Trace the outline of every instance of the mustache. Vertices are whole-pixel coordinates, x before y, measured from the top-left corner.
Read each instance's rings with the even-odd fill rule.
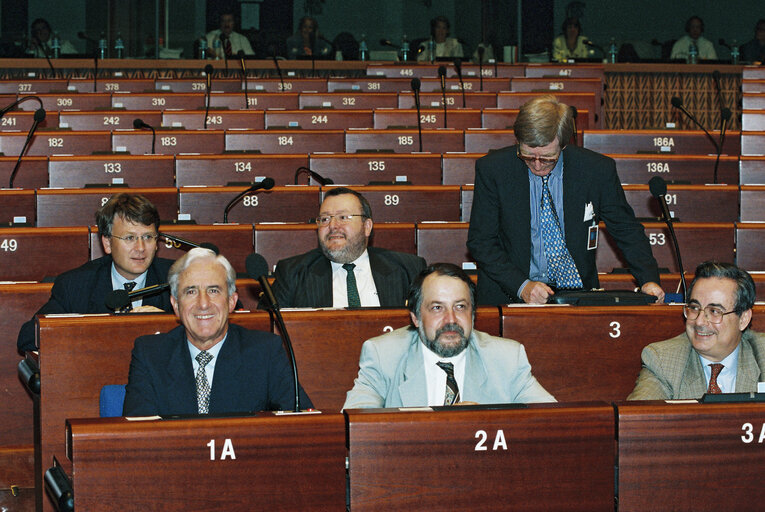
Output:
[[[464,337],[464,330],[459,324],[455,323],[449,323],[451,324],[446,324],[437,330],[435,334],[435,338],[437,339],[444,333],[448,331],[452,331],[457,332],[460,336]]]

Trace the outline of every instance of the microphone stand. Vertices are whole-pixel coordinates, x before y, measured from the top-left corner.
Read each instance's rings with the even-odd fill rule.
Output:
[[[279,66],[277,57],[275,53],[274,53],[273,57],[273,61],[279,77],[281,85],[281,92],[284,92],[285,90],[284,82],[282,72],[280,66]]]
[[[688,297],[687,290],[687,285],[684,273],[684,268],[678,243],[673,225],[673,221],[670,215],[666,200],[667,185],[663,178],[659,176],[654,176],[649,182],[649,187],[652,194],[658,201],[665,222],[669,230],[670,236],[672,240],[680,272],[681,285],[683,290],[683,298],[686,302]]]
[[[30,142],[40,122],[44,120],[46,116],[46,111],[42,108],[41,108],[34,112],[34,119],[27,136],[9,180],[9,188],[13,188],[13,183],[21,162],[22,157],[27,149]]]
[[[206,85],[205,104],[204,125],[204,129],[206,129],[208,124],[208,119],[210,104],[211,84],[212,82],[213,66],[209,64],[205,65]]]
[[[455,68],[460,84],[462,96],[462,107],[466,109],[466,101],[464,85],[463,79],[461,71],[461,63],[459,58],[454,58],[454,64]]]
[[[269,177],[265,177],[262,181],[255,183],[247,189],[242,192],[233,198],[226,206],[224,210],[223,223],[228,223],[228,214],[235,204],[240,200],[246,195],[257,190],[262,189],[268,190],[272,188],[275,184],[273,179]]]
[[[727,123],[730,118],[732,114],[729,108],[721,108],[721,128],[719,141],[717,154],[714,168],[713,177],[713,183],[717,185],[718,179],[718,171],[719,163],[724,143]]]
[[[446,70],[444,66],[439,66],[438,72],[440,80],[440,84],[442,93],[442,99],[444,115],[444,128],[447,128],[447,107],[445,95],[445,82]]]
[[[303,166],[297,168],[294,177],[294,185],[298,185],[298,178],[301,173],[306,173],[308,174],[319,182],[320,186],[332,185],[334,182],[332,179],[323,177],[314,171],[307,167]]]
[[[422,143],[422,137],[421,128],[422,124],[421,117],[420,90],[421,86],[421,82],[419,78],[416,77],[411,79],[411,85],[414,93],[414,97],[417,114],[418,137],[419,147],[419,152],[423,152]]]
[[[245,109],[249,109],[248,91],[247,76],[245,62],[245,56],[243,50],[239,50],[238,55],[240,61],[244,92],[245,104]]]
[[[479,45],[477,49],[478,54],[479,58],[479,90],[483,93],[483,59],[485,50],[483,46]]]

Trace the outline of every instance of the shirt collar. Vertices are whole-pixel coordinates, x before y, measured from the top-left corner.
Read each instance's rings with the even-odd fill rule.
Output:
[[[117,270],[114,262],[112,262],[111,269],[111,278],[114,291],[115,290],[124,289],[124,284],[130,282],[135,282],[136,284],[133,290],[137,290],[145,287],[147,277],[148,269],[145,271],[135,279],[128,279],[121,275]]]

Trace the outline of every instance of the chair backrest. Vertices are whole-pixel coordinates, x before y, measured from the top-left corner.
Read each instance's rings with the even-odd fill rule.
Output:
[[[120,417],[124,415],[122,413],[125,396],[125,384],[112,384],[103,386],[101,390],[99,399],[100,417]]]

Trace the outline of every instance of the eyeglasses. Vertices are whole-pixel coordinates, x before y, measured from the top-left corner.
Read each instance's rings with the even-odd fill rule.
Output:
[[[707,320],[713,324],[719,324],[723,321],[723,316],[737,312],[734,310],[725,312],[722,308],[710,305],[703,308],[698,304],[692,303],[684,306],[683,311],[685,318],[692,321],[696,320],[702,311],[703,311]]]
[[[156,243],[159,234],[152,234],[148,233],[139,236],[131,234],[122,237],[114,235],[111,235],[111,238],[116,238],[121,240],[128,245],[134,245],[140,238],[145,244]]]
[[[560,157],[560,153],[555,157],[545,157],[525,155],[521,154],[520,149],[521,148],[517,148],[516,153],[517,153],[517,157],[523,161],[528,165],[532,165],[537,160],[542,166],[548,166],[555,165]]]
[[[315,220],[316,224],[322,227],[328,226],[333,218],[337,221],[336,222],[342,225],[348,224],[358,217],[362,218],[362,219],[367,217],[363,214],[340,214],[336,215],[327,215],[316,217]]]

